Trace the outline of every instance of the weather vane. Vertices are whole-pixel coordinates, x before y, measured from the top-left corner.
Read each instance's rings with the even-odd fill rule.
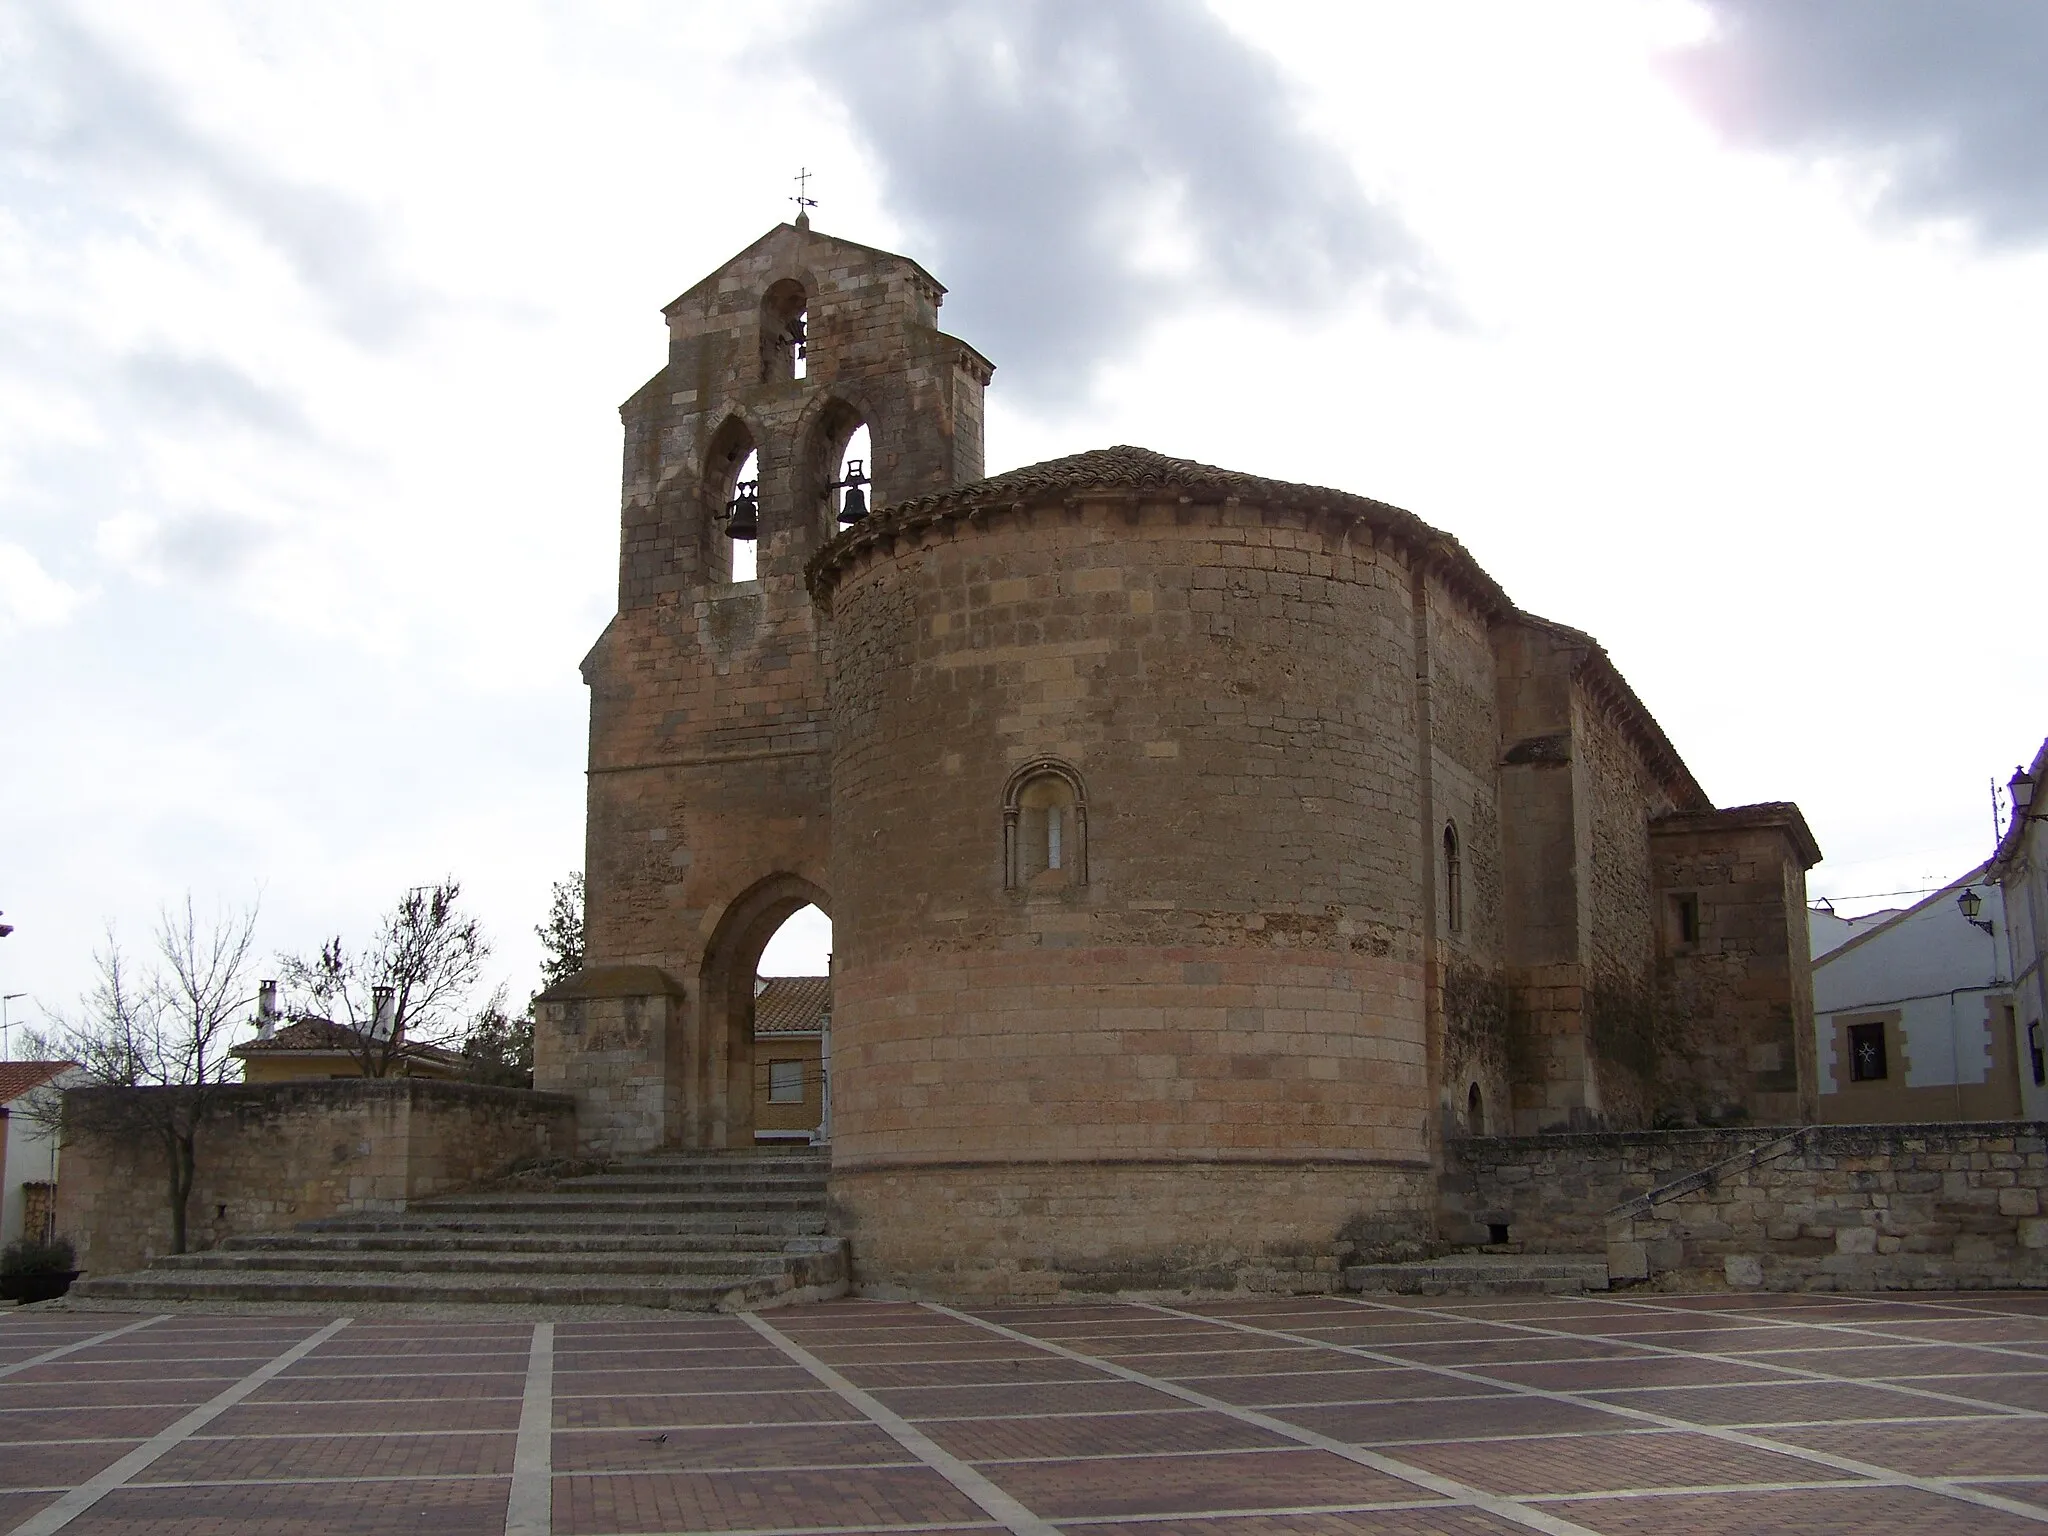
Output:
[[[798,221],[808,227],[808,210],[817,206],[817,201],[807,196],[808,182],[812,175],[806,167],[800,167],[799,174],[794,178],[799,186],[799,192],[791,200],[799,205]]]

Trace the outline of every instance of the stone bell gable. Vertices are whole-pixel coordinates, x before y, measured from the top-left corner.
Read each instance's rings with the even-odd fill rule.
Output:
[[[875,510],[981,476],[982,399],[993,365],[935,324],[944,289],[913,260],[812,231],[804,218],[769,232],[666,306],[668,362],[625,403],[618,612],[581,666],[591,697],[586,858],[588,975],[544,1005],[559,1027],[542,1031],[537,1079],[586,1096],[585,1141],[619,1151],[664,1145],[750,1145],[752,973],[760,949],[787,915],[812,901],[826,907],[831,725],[827,713],[827,645],[801,569],[834,532],[842,461],[857,429],[869,430],[866,497]],[[750,454],[758,456],[758,576],[734,583],[726,511]]]
[[[983,469],[982,398],[994,366],[970,346],[936,328],[944,287],[908,258],[818,233],[802,222],[778,226],[667,305],[668,362],[622,409],[625,429],[620,587],[621,611],[678,597],[689,589],[729,581],[730,545],[719,524],[747,453],[759,451],[760,573],[763,581],[793,575],[834,530],[831,483],[853,431],[865,423],[872,438],[871,501],[876,507],[979,478]]]

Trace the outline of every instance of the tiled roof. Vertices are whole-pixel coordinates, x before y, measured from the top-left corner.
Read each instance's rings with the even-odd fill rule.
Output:
[[[349,1026],[328,1019],[308,1017],[280,1028],[268,1039],[254,1039],[232,1048],[229,1054],[240,1057],[277,1052],[353,1052],[362,1048],[359,1033]],[[403,1048],[405,1055],[452,1062],[461,1060],[458,1053],[430,1045],[408,1045]]]
[[[1514,604],[1457,540],[1402,508],[1337,489],[1285,482],[1173,457],[1133,445],[1117,445],[1046,461],[881,508],[832,539],[813,556],[805,571],[812,594],[824,598],[847,561],[860,549],[931,524],[995,509],[1046,502],[1083,492],[1171,492],[1188,501],[1220,503],[1233,497],[1272,507],[1301,508],[1360,519],[1396,541],[1425,552],[1488,616],[1514,613]]]
[[[764,977],[762,987],[755,999],[755,1036],[820,1030],[831,1008],[831,978],[827,976]]]
[[[69,1061],[24,1061],[20,1062],[0,1062],[0,1103],[5,1103],[48,1081],[77,1064]]]
[[[1341,490],[1276,480],[1173,457],[1133,445],[1118,445],[1049,460],[879,508],[824,544],[806,564],[806,581],[814,597],[827,600],[842,571],[870,546],[886,550],[927,528],[998,512],[1058,503],[1093,492],[1115,497],[1165,494],[1183,502],[1220,504],[1232,500],[1356,521],[1424,567],[1435,571],[1490,621],[1513,620],[1552,630],[1586,649],[1578,675],[1594,695],[1610,700],[1679,804],[1689,810],[1712,806],[1659,726],[1593,637],[1521,611],[1456,538],[1398,506]]]

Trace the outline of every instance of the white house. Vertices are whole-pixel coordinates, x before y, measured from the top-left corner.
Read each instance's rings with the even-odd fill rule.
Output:
[[[0,1247],[26,1236],[49,1237],[49,1224],[54,1220],[58,1154],[55,1136],[35,1122],[28,1112],[30,1101],[39,1095],[55,1095],[60,1077],[75,1066],[69,1062],[0,1062]]]
[[[2022,1112],[2000,888],[1981,866],[1927,898],[1847,937],[1814,958],[1813,977],[1820,1120],[1831,1123],[2012,1119]],[[1838,933],[1816,934],[1816,947]]]
[[[2002,839],[1990,870],[2000,883],[2006,920],[2001,926],[2011,981],[2022,1106],[2027,1119],[2048,1119],[2048,976],[2044,976],[2043,958],[2048,949],[2048,835],[2044,835],[2044,823],[2048,823],[2048,802],[2037,802],[2035,793],[2048,771],[2048,741],[2044,741],[2030,768],[2018,770],[2010,781],[2012,821]]]

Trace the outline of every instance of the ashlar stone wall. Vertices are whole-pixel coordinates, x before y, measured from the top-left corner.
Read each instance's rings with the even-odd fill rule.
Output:
[[[502,1174],[520,1162],[570,1155],[574,1147],[575,1101],[568,1096],[413,1078],[354,1078],[236,1086],[220,1090],[218,1114],[203,1128],[197,1144],[197,1176],[188,1207],[188,1247],[209,1248],[231,1235],[287,1229],[298,1222],[344,1213],[403,1209],[413,1200],[454,1192]],[[139,1268],[171,1247],[165,1156],[154,1142],[116,1143],[82,1139],[66,1144],[59,1183],[57,1229],[77,1245],[81,1269],[106,1274]]]
[[[1610,1222],[1607,1247],[1610,1275],[1678,1288],[1725,1284],[1733,1288],[1807,1291],[2048,1287],[2048,1124],[2021,1121],[1962,1124],[1808,1127],[1624,1206]]]

